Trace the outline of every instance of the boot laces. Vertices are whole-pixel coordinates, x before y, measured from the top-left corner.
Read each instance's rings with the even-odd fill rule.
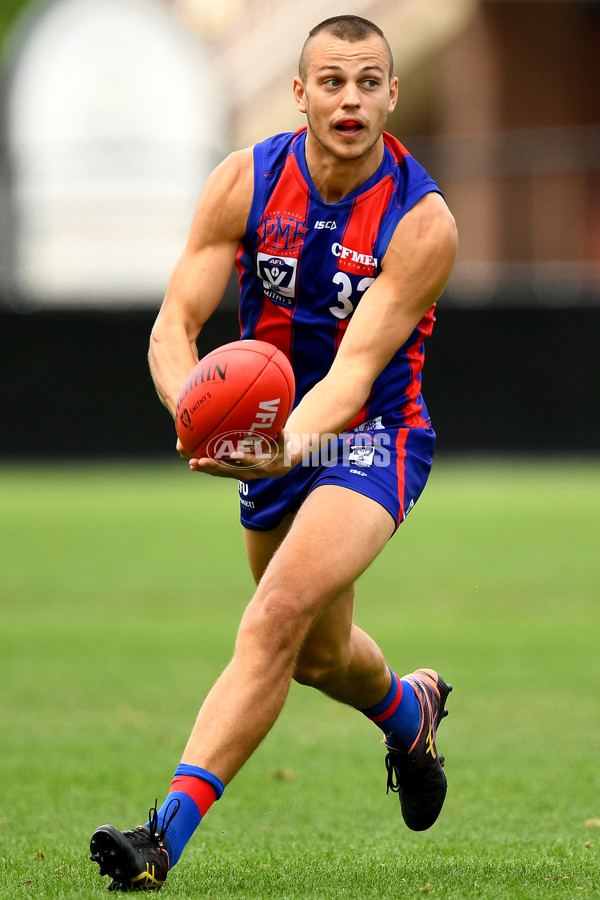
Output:
[[[163,816],[163,823],[160,831],[158,828],[158,816],[157,807],[158,801],[155,799],[155,807],[149,810],[150,831],[156,838],[159,842],[163,840],[170,825],[180,808],[181,802],[179,798],[174,798],[169,801]]]
[[[158,799],[155,800],[155,806],[150,808],[148,816],[149,826],[140,826],[130,831],[125,832],[133,845],[137,848],[143,848],[148,846],[149,839],[153,845],[160,844],[164,841],[167,831],[176,814],[178,813],[181,803],[180,798],[173,798],[166,807],[161,828],[159,828],[158,821]]]
[[[393,758],[398,756],[400,752],[389,750],[385,758],[385,763],[387,774],[387,781],[386,794],[390,792],[399,793],[401,784],[399,768],[397,759]]]

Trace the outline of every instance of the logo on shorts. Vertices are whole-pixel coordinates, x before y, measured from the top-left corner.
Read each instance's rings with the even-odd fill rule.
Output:
[[[355,442],[350,446],[350,450],[348,456],[348,463],[363,468],[370,468],[373,464],[375,453],[375,443],[370,443],[366,444],[361,442]]]
[[[255,505],[254,501],[248,500],[247,497],[249,490],[249,486],[247,482],[240,480],[238,482],[238,487],[240,503],[243,506],[248,509],[254,509]]]

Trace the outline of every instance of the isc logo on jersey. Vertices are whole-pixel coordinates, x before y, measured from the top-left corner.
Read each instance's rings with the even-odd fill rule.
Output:
[[[274,302],[287,307],[291,307],[295,296],[298,259],[291,257],[285,257],[275,256],[261,252],[257,252],[257,272],[262,281],[265,294]]]

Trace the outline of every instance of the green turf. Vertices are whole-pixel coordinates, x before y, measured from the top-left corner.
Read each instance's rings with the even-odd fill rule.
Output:
[[[424,835],[411,833],[402,825],[396,796],[387,796],[379,732],[358,714],[297,685],[272,733],[207,817],[162,891],[163,896],[229,898],[524,898],[600,898],[600,463],[567,460],[555,463],[438,462],[424,497],[359,587],[357,620],[378,639],[392,664],[403,672],[423,664],[438,667],[455,686],[439,739],[451,787],[440,821]],[[155,798],[162,799],[203,695],[230,656],[237,621],[252,590],[237,519],[236,485],[191,474],[177,462],[154,466],[0,467],[0,798],[0,897],[103,897],[107,887],[86,855],[92,829],[108,820],[125,829],[141,822]]]

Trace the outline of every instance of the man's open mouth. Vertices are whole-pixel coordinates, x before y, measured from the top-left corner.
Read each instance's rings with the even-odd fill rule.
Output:
[[[335,126],[335,130],[341,134],[350,136],[358,134],[364,129],[364,125],[357,120],[345,120],[339,123]]]

